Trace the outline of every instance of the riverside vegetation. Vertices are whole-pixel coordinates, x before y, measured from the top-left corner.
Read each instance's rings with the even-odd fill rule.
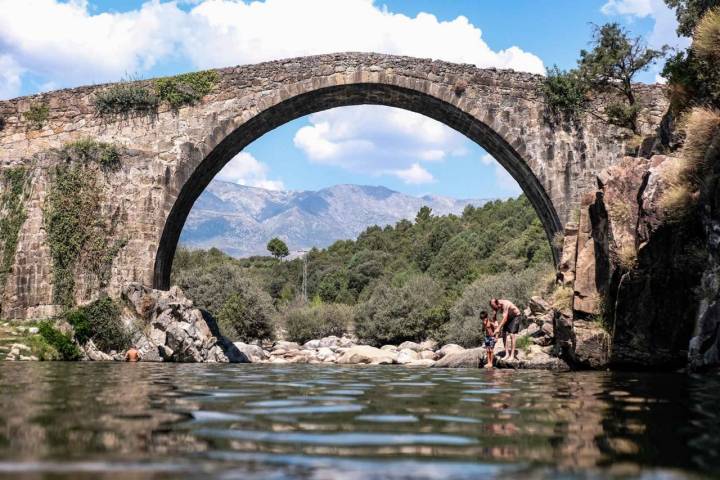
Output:
[[[179,286],[195,303],[215,316],[223,332],[232,339],[248,342],[279,337],[296,342],[352,332],[363,342],[375,346],[433,338],[442,343],[455,343],[465,346],[478,346],[481,333],[477,315],[492,295],[508,298],[524,308],[532,295],[547,293],[554,277],[548,242],[538,218],[526,197],[492,202],[478,208],[469,205],[461,215],[434,216],[429,208],[423,206],[413,222],[404,219],[393,226],[367,228],[356,240],[341,240],[322,250],[314,249],[308,253],[307,304],[299,300],[302,282],[303,258],[284,261],[268,257],[234,259],[218,250],[178,250],[173,268],[172,283]]]

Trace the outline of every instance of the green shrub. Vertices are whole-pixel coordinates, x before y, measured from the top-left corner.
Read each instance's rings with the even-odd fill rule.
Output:
[[[427,275],[412,275],[400,285],[394,285],[384,282],[377,286],[368,300],[357,306],[355,318],[355,331],[359,338],[372,345],[396,344],[405,341],[420,341],[430,336],[438,327],[436,321],[441,318],[436,307],[442,303],[443,293],[438,283]]]
[[[114,115],[125,116],[154,113],[157,109],[159,101],[157,95],[149,89],[140,85],[128,82],[120,82],[96,93],[94,103],[97,113],[101,115]]]
[[[320,304],[298,308],[292,308],[283,314],[283,321],[287,334],[288,340],[302,344],[310,340],[331,336],[341,336],[347,332],[353,316],[353,308],[346,305],[334,304]]]
[[[46,342],[58,352],[61,360],[74,361],[82,358],[82,354],[79,348],[73,342],[70,336],[61,332],[57,329],[49,322],[42,322],[39,326],[39,334]]]
[[[120,308],[111,298],[105,297],[82,307],[66,312],[65,320],[73,326],[75,338],[80,344],[85,344],[91,339],[100,351],[108,352],[112,350],[123,351],[131,345],[131,332],[124,325],[120,318]]]
[[[274,324],[268,313],[271,308],[269,297],[263,292],[246,290],[231,295],[226,301],[217,314],[218,324],[223,334],[231,339],[246,342],[257,340],[274,339]]]
[[[195,104],[204,96],[208,94],[219,80],[217,72],[209,70],[205,71],[188,73],[175,76],[162,78],[155,80],[155,87],[160,100],[168,103],[173,109],[177,109],[183,106]]]
[[[47,121],[49,117],[49,106],[44,103],[32,103],[30,106],[28,111],[23,114],[24,119],[26,120],[31,128],[37,130],[41,129]]]
[[[554,113],[565,113],[571,116],[576,116],[582,112],[587,101],[587,96],[588,90],[587,85],[581,80],[578,70],[562,71],[556,65],[552,68],[548,68],[546,77],[544,78],[542,88],[547,104]]]
[[[631,105],[629,104],[616,102],[610,104],[605,107],[605,114],[610,124],[629,129],[634,130],[637,121],[637,117],[640,110],[640,106],[636,104]]]
[[[68,159],[73,160],[77,160],[86,163],[95,162],[104,169],[111,170],[116,170],[120,165],[120,154],[118,148],[113,144],[102,142],[89,138],[85,138],[72,142],[66,143],[62,150]]]
[[[42,335],[38,334],[26,338],[22,341],[31,349],[31,354],[41,361],[49,361],[62,360],[62,359],[58,351],[53,346],[48,343]]]
[[[532,346],[532,341],[529,335],[521,335],[516,338],[516,348],[517,350],[521,350],[527,353],[530,349],[531,344]]]

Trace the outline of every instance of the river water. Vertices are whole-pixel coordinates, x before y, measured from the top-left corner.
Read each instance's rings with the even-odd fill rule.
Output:
[[[567,478],[697,478],[720,475],[720,375],[692,376],[681,374],[587,372],[573,373],[469,369],[415,369],[397,366],[351,367],[308,365],[230,365],[1,362],[0,367],[0,478],[54,479],[168,479],[183,478],[260,479],[386,479]]]

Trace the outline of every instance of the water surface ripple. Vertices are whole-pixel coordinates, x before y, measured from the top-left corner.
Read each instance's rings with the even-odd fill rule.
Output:
[[[395,366],[351,367],[313,365],[250,365],[17,363],[0,362],[0,477],[35,479],[207,479],[439,479],[512,478],[699,478],[720,476],[720,376],[613,372],[554,373],[550,372],[416,369]]]

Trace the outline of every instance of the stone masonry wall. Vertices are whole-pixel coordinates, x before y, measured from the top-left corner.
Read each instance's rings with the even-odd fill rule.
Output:
[[[593,190],[597,172],[619,161],[631,139],[627,131],[607,125],[589,117],[578,120],[558,122],[548,112],[540,90],[542,76],[413,58],[374,54],[347,53],[298,58],[218,70],[220,82],[199,104],[174,111],[162,105],[156,115],[125,118],[108,118],[97,115],[93,102],[96,92],[108,87],[103,85],[76,88],[0,102],[0,171],[22,164],[31,170],[31,189],[26,206],[27,219],[21,229],[12,272],[8,275],[2,297],[2,316],[8,318],[42,317],[53,312],[53,276],[43,217],[45,198],[52,178],[53,156],[45,154],[71,141],[89,138],[122,146],[121,167],[102,181],[102,204],[98,216],[112,217],[116,233],[128,240],[114,258],[107,290],[117,296],[123,283],[134,282],[156,287],[169,272],[174,243],[193,201],[223,164],[256,138],[287,121],[322,109],[355,104],[382,104],[417,111],[450,125],[481,145],[512,173],[536,207],[549,235],[561,230],[584,192]],[[643,133],[653,133],[667,107],[661,86],[640,86],[638,96],[645,105],[640,117]],[[22,115],[39,102],[49,105],[49,120],[39,129],[33,129]],[[97,294],[77,271],[76,301],[85,302]],[[164,257],[155,265],[159,250]]]

